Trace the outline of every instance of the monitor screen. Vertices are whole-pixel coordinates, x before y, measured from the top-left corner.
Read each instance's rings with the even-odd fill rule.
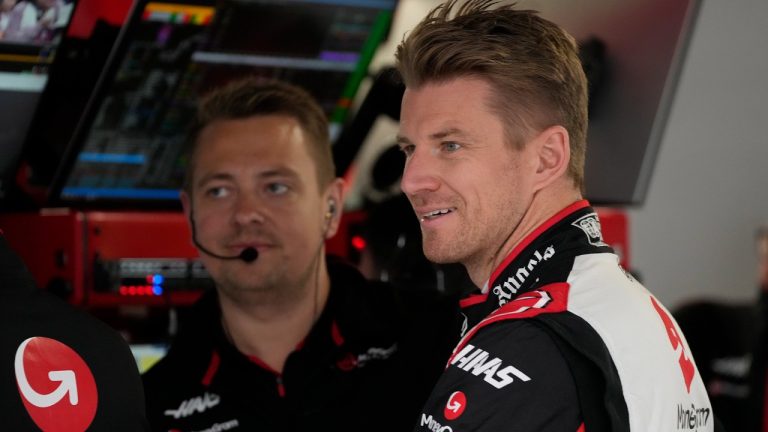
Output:
[[[6,184],[11,178],[23,148],[24,139],[31,122],[42,91],[46,86],[49,68],[53,61],[59,42],[69,23],[74,5],[74,0],[5,0],[0,3],[0,114],[0,183],[0,199],[4,198],[6,191]]]
[[[176,203],[186,163],[184,158],[198,98],[211,89],[237,77],[254,76],[287,81],[303,87],[317,99],[330,120],[332,138],[337,134],[375,50],[388,31],[397,0],[221,0],[217,1],[142,1],[135,6],[73,138],[67,159],[58,172],[52,193],[63,203],[129,204]]]

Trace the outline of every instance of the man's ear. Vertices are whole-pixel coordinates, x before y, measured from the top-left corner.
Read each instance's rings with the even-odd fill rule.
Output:
[[[325,204],[327,207],[325,208],[324,237],[328,239],[334,236],[338,229],[343,211],[343,202],[344,182],[342,178],[337,178],[327,187],[325,194]]]
[[[536,161],[536,166],[534,184],[535,190],[541,190],[548,186],[558,179],[566,176],[570,160],[570,143],[568,131],[563,127],[559,125],[555,125],[547,128],[538,135],[532,142],[534,146]]]

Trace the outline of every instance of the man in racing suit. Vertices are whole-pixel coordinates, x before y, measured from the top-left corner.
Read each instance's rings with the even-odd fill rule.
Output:
[[[587,118],[587,84],[573,37],[532,11],[520,11],[483,0],[470,0],[457,9],[455,0],[435,8],[398,47],[396,57],[407,88],[402,103],[399,143],[406,156],[402,187],[420,220],[425,256],[436,262],[462,262],[479,290],[460,302],[466,319],[463,335],[424,408],[414,430],[452,432],[479,431],[589,431],[714,431],[714,417],[708,397],[685,340],[674,320],[657,299],[619,267],[618,257],[603,240],[597,215],[582,197]]]

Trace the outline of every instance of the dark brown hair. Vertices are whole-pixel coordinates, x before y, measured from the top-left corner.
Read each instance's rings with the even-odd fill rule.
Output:
[[[224,86],[214,90],[202,98],[198,107],[197,120],[189,153],[189,161],[184,182],[184,188],[188,193],[192,194],[192,180],[195,166],[197,143],[200,132],[208,125],[218,120],[242,119],[254,116],[269,115],[284,115],[296,118],[308,139],[307,146],[316,166],[319,186],[322,188],[330,184],[335,177],[335,169],[331,151],[327,117],[314,98],[301,88],[284,82],[250,77],[231,82]]]
[[[474,77],[487,81],[494,91],[488,106],[506,123],[507,138],[519,149],[531,134],[553,125],[562,125],[569,132],[571,153],[568,172],[577,188],[582,189],[587,127],[587,81],[578,56],[578,49],[575,40],[557,25],[540,17],[535,11],[513,9],[514,4],[495,7],[496,0],[470,0],[456,9],[457,0],[451,0],[432,10],[403,40],[396,50],[397,66],[407,87],[418,88],[426,83],[442,82],[461,77]]]

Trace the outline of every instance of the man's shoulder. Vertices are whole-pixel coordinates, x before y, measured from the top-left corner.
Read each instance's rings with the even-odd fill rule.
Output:
[[[3,325],[0,334],[0,357],[11,362],[21,354],[30,359],[21,373],[33,374],[37,371],[52,367],[69,368],[74,364],[79,365],[78,376],[91,376],[98,390],[92,397],[98,401],[90,428],[106,430],[108,424],[117,421],[122,425],[114,430],[145,430],[144,395],[136,364],[126,343],[118,333],[94,317],[43,291],[35,290],[22,293],[8,293],[0,297],[0,314],[10,325]],[[10,413],[22,413],[21,400],[14,381],[0,397]],[[7,425],[10,429],[21,428],[22,417],[12,414]],[[88,388],[78,389],[83,400],[89,399]]]

